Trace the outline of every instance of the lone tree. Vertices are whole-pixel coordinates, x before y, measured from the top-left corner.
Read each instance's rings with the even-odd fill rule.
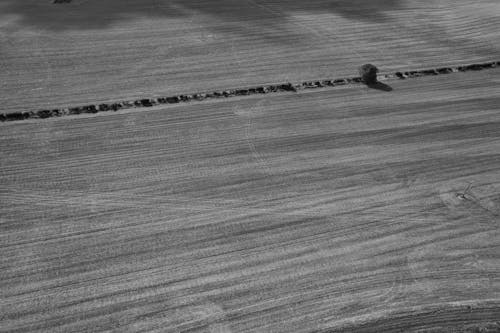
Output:
[[[363,64],[359,69],[359,73],[362,80],[365,84],[369,85],[377,83],[377,76],[378,68],[375,66],[371,64]]]

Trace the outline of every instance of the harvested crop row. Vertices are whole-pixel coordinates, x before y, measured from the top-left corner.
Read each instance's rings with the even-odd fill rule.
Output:
[[[260,94],[296,91],[302,89],[310,89],[326,87],[330,87],[362,83],[361,77],[354,77],[352,78],[345,78],[310,81],[306,81],[298,84],[286,83],[248,88],[241,88],[205,93],[184,94],[175,96],[154,98],[152,99],[147,98],[130,101],[125,101],[112,103],[94,104],[83,106],[58,109],[8,113],[0,114],[0,121],[16,121],[30,119],[42,119],[69,115],[86,114],[92,114],[107,111],[116,111],[125,109],[149,107],[161,104],[175,104],[183,102],[200,101],[207,99],[222,98]],[[384,79],[402,79],[472,71],[495,68],[500,66],[500,61],[452,67],[446,67],[402,72],[398,72],[391,74],[385,74],[378,76]]]

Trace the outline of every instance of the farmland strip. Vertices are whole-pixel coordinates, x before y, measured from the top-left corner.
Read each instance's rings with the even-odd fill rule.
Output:
[[[17,121],[31,119],[41,119],[71,115],[84,114],[91,114],[108,111],[115,111],[127,109],[149,107],[162,104],[173,104],[210,99],[225,98],[261,94],[296,91],[303,89],[313,89],[317,88],[356,84],[362,83],[361,77],[354,77],[350,78],[344,78],[310,81],[306,81],[297,84],[289,83],[290,82],[249,88],[240,88],[204,93],[185,94],[167,97],[149,98],[145,98],[132,101],[125,101],[110,103],[93,104],[82,106],[57,109],[48,109],[35,111],[4,113],[0,114],[0,121]],[[386,80],[395,79],[403,79],[454,73],[459,72],[465,72],[496,68],[500,66],[500,61],[494,61],[480,64],[473,64],[460,66],[418,70],[379,75],[382,78]]]

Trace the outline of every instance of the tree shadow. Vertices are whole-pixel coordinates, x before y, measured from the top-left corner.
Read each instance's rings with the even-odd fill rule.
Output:
[[[400,0],[278,0],[273,1],[265,0],[116,0],[73,0],[69,3],[54,4],[52,0],[3,0],[0,4],[0,20],[2,15],[16,15],[22,24],[46,30],[69,30],[73,29],[84,30],[105,28],[117,22],[151,16],[177,19],[190,18],[198,14],[206,14],[219,20],[218,26],[230,27],[251,25],[263,28],[277,26],[285,22],[295,13],[333,13],[354,20],[380,21],[385,19],[385,12],[398,9],[400,5]]]
[[[393,90],[394,89],[390,86],[386,84],[379,81],[376,81],[378,82],[367,84],[367,85],[369,88],[386,92],[389,92]]]

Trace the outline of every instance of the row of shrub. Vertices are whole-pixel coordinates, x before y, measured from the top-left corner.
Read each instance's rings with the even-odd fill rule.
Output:
[[[89,114],[108,111],[116,111],[124,109],[150,107],[162,104],[173,104],[194,101],[199,101],[207,99],[226,98],[237,96],[245,96],[249,95],[296,91],[302,89],[310,89],[360,83],[363,81],[359,77],[339,79],[312,81],[308,81],[297,84],[287,83],[275,85],[269,85],[251,88],[237,89],[219,91],[208,93],[199,93],[156,98],[152,99],[144,99],[111,103],[106,103],[67,108],[21,112],[16,112],[0,114],[0,121],[16,121],[28,119],[43,119],[53,117],[59,117],[68,115]],[[459,72],[475,71],[500,66],[500,61],[481,64],[475,64],[464,66],[439,68],[415,71],[399,72],[393,74],[381,75],[385,78],[397,78],[401,79]]]
[[[480,64],[473,64],[464,66],[450,67],[444,67],[440,68],[423,70],[415,71],[397,72],[392,75],[385,75],[389,78],[394,77],[402,79],[408,78],[425,76],[434,75],[447,74],[457,72],[477,71],[480,70],[493,68],[500,67],[500,61],[496,62],[492,62]]]

